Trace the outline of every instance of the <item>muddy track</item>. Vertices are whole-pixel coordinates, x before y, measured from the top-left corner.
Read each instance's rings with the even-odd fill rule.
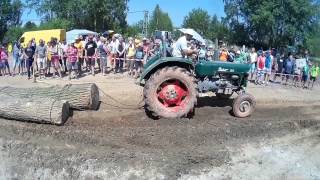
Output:
[[[132,110],[122,111],[115,109],[106,113],[101,110],[97,112],[75,112],[72,118],[63,126],[57,126],[2,120],[0,126],[0,157],[4,160],[0,165],[0,177],[8,178],[29,179],[39,178],[44,179],[52,178],[73,179],[107,179],[139,179],[143,178],[148,179],[175,179],[184,174],[194,173],[209,167],[218,167],[228,163],[230,159],[229,147],[236,147],[247,142],[260,141],[289,134],[307,128],[317,129],[320,121],[318,106],[291,107],[276,108],[268,107],[258,107],[255,113],[250,118],[239,119],[230,115],[231,108],[225,103],[209,104],[201,100],[194,119],[185,119],[169,120],[165,119],[155,120],[148,118],[142,110]],[[101,109],[110,108],[103,104]]]

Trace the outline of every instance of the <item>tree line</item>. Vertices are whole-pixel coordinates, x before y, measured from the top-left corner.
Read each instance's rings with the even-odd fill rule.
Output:
[[[225,41],[231,44],[245,45],[266,48],[273,47],[277,48],[284,47],[288,45],[308,48],[314,54],[320,56],[320,24],[319,20],[320,12],[320,0],[262,0],[258,1],[254,0],[224,0],[225,17],[219,19],[216,15],[210,16],[208,12],[200,8],[191,10],[185,17],[181,27],[186,27],[194,29],[206,38],[212,40],[217,39]],[[21,0],[0,0],[0,41],[5,37],[9,40],[15,39],[25,31],[39,29],[62,28],[69,30],[76,28],[84,28],[99,32],[111,29],[129,36],[136,36],[142,32],[143,20],[131,25],[127,25],[126,18],[129,11],[128,4],[128,0],[27,0],[22,3]],[[155,30],[161,30],[172,31],[176,29],[173,25],[170,16],[157,5],[151,14],[148,24],[150,36]],[[41,17],[41,22],[38,26],[28,21],[22,28],[21,16],[24,10],[31,7],[36,10],[37,14]]]

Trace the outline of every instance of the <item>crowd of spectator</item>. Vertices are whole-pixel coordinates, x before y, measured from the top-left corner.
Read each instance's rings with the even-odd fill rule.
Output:
[[[61,78],[64,76],[68,75],[69,79],[74,78],[78,78],[82,76],[90,74],[94,76],[99,73],[104,76],[110,73],[124,73],[126,70],[130,76],[137,78],[142,71],[144,65],[148,59],[161,53],[161,40],[157,39],[137,39],[131,38],[125,39],[119,35],[115,35],[109,38],[90,35],[88,36],[80,36],[72,42],[68,43],[65,41],[58,42],[56,38],[52,38],[50,42],[45,42],[42,40],[36,43],[34,38],[24,48],[18,41],[12,44],[0,46],[1,57],[0,64],[1,75],[6,76],[27,75],[28,79],[31,79],[33,75],[33,71],[37,72],[39,78]],[[12,57],[12,69],[10,68],[9,61],[10,54]]]
[[[174,46],[178,46],[180,38],[177,42],[171,40],[163,44],[161,39],[149,39],[125,38],[119,34],[115,34],[109,38],[91,35],[85,36],[80,36],[72,42],[59,41],[53,37],[50,42],[45,42],[41,39],[38,43],[33,39],[24,47],[18,42],[11,44],[0,46],[0,72],[2,76],[10,75],[26,75],[30,80],[35,72],[40,79],[49,77],[54,78],[61,78],[67,75],[69,79],[77,78],[90,74],[94,76],[99,73],[104,76],[110,73],[122,73],[126,72],[131,77],[138,78],[143,69],[143,65],[154,56],[162,56],[165,52],[167,56],[173,56],[190,58],[194,61],[204,60],[209,61],[219,61],[251,64],[249,79],[253,82],[259,85],[265,85],[279,77],[286,83],[291,77],[297,87],[299,83],[304,88],[312,86],[320,72],[318,64],[313,64],[309,61],[307,51],[302,57],[294,56],[289,53],[287,56],[277,53],[275,49],[266,50],[266,51],[236,47],[227,48],[224,46],[220,48],[215,48],[214,45],[208,45],[193,40],[187,41],[187,52],[192,52],[188,55],[181,52],[175,52]],[[295,61],[299,58],[306,58],[306,63],[304,67],[297,66]],[[10,68],[9,57],[12,56],[12,69]]]
[[[267,85],[271,82],[276,82],[276,78],[280,78],[280,82],[286,85],[288,85],[290,80],[295,87],[310,88],[312,89],[315,81],[320,74],[319,63],[312,63],[309,59],[309,55],[307,50],[301,55],[294,55],[291,53],[287,53],[287,55],[278,53],[275,49],[265,50],[267,51],[261,50],[257,51],[253,47],[250,51],[246,48],[235,48],[231,47],[230,49],[224,48],[219,52],[219,60],[240,63],[247,63],[251,65],[249,79],[258,85]],[[298,60],[302,60],[302,65],[297,62]]]

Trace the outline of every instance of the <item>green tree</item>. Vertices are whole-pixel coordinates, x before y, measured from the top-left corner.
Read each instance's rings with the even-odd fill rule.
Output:
[[[191,28],[198,32],[200,34],[208,38],[212,38],[208,36],[211,36],[210,32],[211,18],[207,11],[204,10],[200,8],[196,9],[194,9],[184,18],[183,25],[181,25],[185,28]]]
[[[156,5],[156,6],[152,14],[152,16],[149,23],[150,31],[149,31],[152,35],[152,33],[157,30],[166,31],[173,31],[173,25],[171,20],[168,14],[162,11],[159,5]]]
[[[5,34],[8,30],[10,27],[14,27],[20,25],[21,23],[21,18],[23,5],[21,1],[19,0],[1,0],[0,3],[0,40],[2,40]]]
[[[139,22],[132,25],[130,25],[128,26],[126,31],[125,36],[135,37],[139,35],[141,33],[142,33],[143,26],[143,22],[142,20],[140,21]]]
[[[127,23],[126,24],[127,2],[129,0],[63,0],[28,0],[28,4],[33,7],[37,7],[37,13],[42,16],[45,21],[48,21],[54,19],[60,19],[67,20],[72,23],[73,28],[85,28],[96,31],[101,32],[110,29],[116,30],[121,32],[126,29]]]
[[[310,32],[306,38],[305,45],[306,49],[308,49],[310,51],[311,55],[319,58],[320,56],[320,22],[318,22],[314,27],[312,31],[313,32]]]
[[[184,19],[183,25],[181,25],[185,28],[191,28],[195,30],[206,38],[211,40],[220,39],[224,39],[228,37],[229,37],[229,32],[227,26],[226,26],[220,21],[216,15],[215,15],[211,17],[208,13],[208,12],[202,9],[198,8],[199,9],[193,9]]]
[[[316,17],[319,12],[319,2],[312,0],[281,0],[277,1],[271,0],[262,0],[258,2],[255,0],[224,0],[225,5],[226,21],[231,32],[235,32],[231,35],[231,39],[234,43],[243,44],[251,44],[256,46],[271,47],[275,47],[300,44],[304,42],[307,35],[310,31],[312,25],[316,19]]]
[[[62,19],[54,19],[47,21],[43,22],[39,25],[38,30],[42,30],[55,29],[63,29],[70,30],[72,27],[72,22],[68,21],[70,20]]]
[[[24,29],[27,30],[34,30],[38,27],[37,26],[34,22],[29,21],[25,23],[27,24],[24,25]]]

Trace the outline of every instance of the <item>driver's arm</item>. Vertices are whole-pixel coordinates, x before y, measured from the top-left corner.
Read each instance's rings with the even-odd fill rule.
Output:
[[[196,54],[200,51],[197,49],[183,49],[183,53],[188,56],[189,56],[193,54]]]
[[[196,54],[200,51],[197,49],[189,49],[187,45],[187,42],[181,44],[181,48],[184,54],[184,55],[189,56],[193,54]]]

